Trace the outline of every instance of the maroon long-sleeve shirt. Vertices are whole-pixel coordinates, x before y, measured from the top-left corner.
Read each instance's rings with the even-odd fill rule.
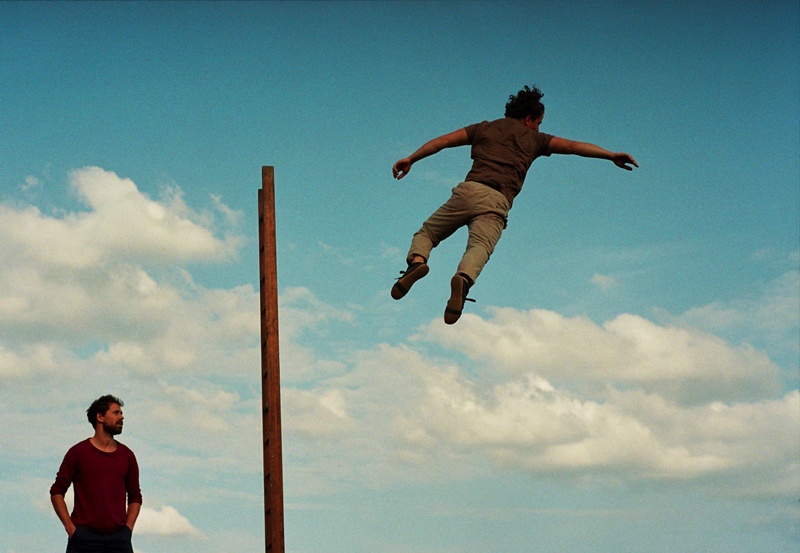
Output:
[[[96,449],[88,439],[80,442],[68,450],[58,471],[55,481],[50,490],[50,495],[64,495],[70,486],[74,484],[74,507],[70,517],[76,526],[87,527],[102,533],[114,533],[126,525],[127,505],[131,503],[143,503],[139,483],[139,467],[135,456],[129,448],[119,442],[115,451],[109,453]]]

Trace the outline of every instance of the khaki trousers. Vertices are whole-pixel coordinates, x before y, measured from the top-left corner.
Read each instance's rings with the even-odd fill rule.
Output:
[[[428,260],[431,250],[461,227],[467,226],[469,233],[466,249],[456,271],[465,274],[474,282],[489,259],[507,223],[507,217],[510,206],[508,201],[502,193],[478,182],[466,181],[453,188],[451,197],[426,220],[418,231],[414,234],[407,258],[408,261],[415,255],[419,255]]]

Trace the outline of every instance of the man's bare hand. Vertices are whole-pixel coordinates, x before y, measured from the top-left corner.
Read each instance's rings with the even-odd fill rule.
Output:
[[[617,166],[626,170],[630,171],[634,168],[629,166],[629,164],[634,166],[638,168],[639,167],[637,163],[633,157],[626,153],[619,152],[617,153],[613,153],[610,159]]]
[[[412,163],[409,158],[404,158],[397,161],[393,166],[393,177],[396,179],[400,179],[407,175],[410,170]]]

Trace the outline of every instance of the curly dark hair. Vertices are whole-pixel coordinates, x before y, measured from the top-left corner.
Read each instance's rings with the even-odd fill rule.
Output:
[[[95,427],[97,420],[97,415],[100,414],[104,415],[108,410],[112,404],[119,404],[121,408],[124,404],[120,399],[112,395],[105,395],[95,400],[87,410],[87,417],[92,427]]]
[[[515,95],[510,95],[509,100],[505,106],[505,116],[515,118],[523,118],[529,115],[535,119],[544,114],[544,106],[540,101],[544,94],[535,86],[531,88],[526,85]]]

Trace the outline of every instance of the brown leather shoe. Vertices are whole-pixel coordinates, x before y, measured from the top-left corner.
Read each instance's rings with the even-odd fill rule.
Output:
[[[460,274],[455,274],[451,280],[451,294],[444,313],[444,322],[449,325],[454,324],[461,316],[465,302],[470,301],[474,302],[475,300],[466,297],[471,285],[466,277]]]
[[[392,298],[398,300],[404,297],[411,288],[414,283],[428,274],[429,268],[425,262],[415,262],[409,264],[405,271],[401,271],[401,275],[392,288],[391,293]]]

